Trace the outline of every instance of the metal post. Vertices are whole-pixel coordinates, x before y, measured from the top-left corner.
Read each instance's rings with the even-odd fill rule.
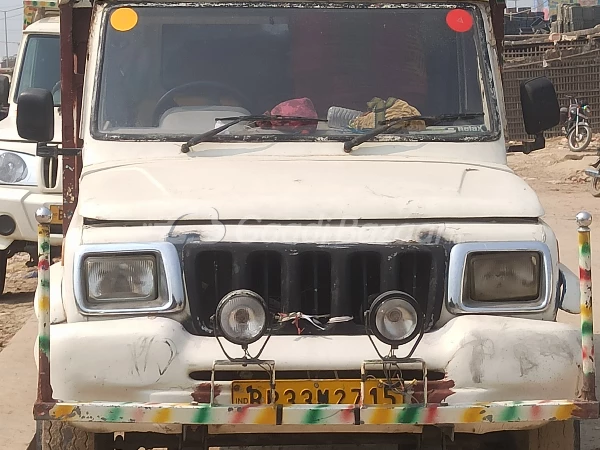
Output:
[[[593,332],[592,290],[591,265],[590,226],[592,222],[592,217],[590,213],[583,211],[577,214],[576,219],[578,224],[579,258],[580,296],[580,310],[582,342],[582,355],[583,377],[582,397],[584,401],[596,401],[595,386],[595,368],[594,355]]]
[[[8,40],[7,21],[7,11],[3,11],[4,15],[4,19],[5,39],[5,47],[6,57],[7,69],[9,66],[9,57]]]
[[[50,225],[52,217],[51,211],[45,207],[41,207],[36,212],[36,219],[38,222],[38,293],[38,348],[39,365],[38,380],[38,393],[37,402],[48,402],[52,401],[52,390],[50,380],[50,269]]]
[[[75,71],[75,58],[73,10],[73,1],[60,3],[60,18],[61,90],[62,132],[62,144],[64,148],[77,148],[77,138],[76,125],[78,117],[78,107]],[[77,203],[79,184],[78,186],[80,163],[80,157],[64,155],[62,159],[63,177],[63,235],[66,235],[68,227],[73,216]]]

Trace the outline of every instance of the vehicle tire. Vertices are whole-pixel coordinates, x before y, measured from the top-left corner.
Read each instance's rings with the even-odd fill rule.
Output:
[[[590,179],[590,190],[591,194],[595,197],[600,197],[600,178],[594,177]]]
[[[97,434],[77,428],[66,422],[44,420],[37,423],[37,428],[38,450],[114,450],[114,439],[112,435]]]
[[[6,250],[2,250],[4,251],[0,251],[0,294],[1,296],[4,292],[5,285],[6,279],[7,265],[8,255],[8,251]]]
[[[592,132],[590,126],[586,124],[587,125],[579,125],[579,135],[575,135],[575,127],[570,131],[567,137],[569,147],[571,151],[576,152],[581,152],[586,150],[590,143],[592,139]]]

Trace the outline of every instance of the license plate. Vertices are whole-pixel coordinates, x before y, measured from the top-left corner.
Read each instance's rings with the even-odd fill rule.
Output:
[[[358,404],[361,389],[359,380],[280,380],[276,382],[275,403],[284,405],[299,404]],[[270,403],[271,394],[268,381],[232,381],[232,404],[259,404]],[[365,384],[365,395],[364,404],[403,404],[403,398],[401,394],[387,387],[379,380],[368,380]]]
[[[63,210],[62,206],[56,205],[51,205],[50,208],[52,215],[51,225],[52,224],[62,224],[63,222]]]

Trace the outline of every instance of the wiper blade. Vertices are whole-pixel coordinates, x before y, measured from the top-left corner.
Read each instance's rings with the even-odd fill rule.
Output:
[[[344,143],[344,151],[349,154],[353,148],[389,130],[393,127],[404,122],[419,120],[425,122],[428,126],[440,124],[452,120],[471,119],[483,116],[485,113],[479,113],[449,114],[434,116],[424,116],[420,115],[404,117],[386,120],[380,123],[382,125],[373,129],[373,130]]]
[[[191,148],[199,143],[210,139],[230,127],[244,121],[289,121],[312,122],[327,122],[327,119],[276,115],[248,115],[244,116],[240,116],[214,119],[217,121],[231,121],[219,127],[193,137],[181,146],[181,151],[186,154]]]

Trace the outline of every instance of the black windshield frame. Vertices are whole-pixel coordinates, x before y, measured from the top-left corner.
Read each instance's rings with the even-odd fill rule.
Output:
[[[436,3],[385,3],[363,2],[359,3],[337,2],[291,2],[249,3],[235,0],[227,3],[160,3],[160,8],[254,8],[375,9],[395,8],[400,9],[442,9],[463,8],[472,13],[477,31],[476,35],[478,40],[476,47],[485,95],[482,99],[489,117],[490,129],[475,136],[471,136],[460,138],[443,135],[426,134],[420,135],[412,134],[382,135],[372,140],[375,142],[404,142],[409,141],[432,142],[487,142],[496,141],[502,137],[502,128],[500,114],[500,107],[494,84],[494,72],[491,65],[491,57],[486,36],[484,19],[480,9],[475,3],[452,2]],[[98,54],[100,55],[94,73],[95,80],[100,80],[93,84],[90,118],[90,134],[94,139],[104,141],[169,142],[180,142],[189,140],[194,134],[177,134],[151,133],[143,134],[106,132],[100,131],[98,125],[100,104],[101,100],[100,96],[107,28],[109,14],[115,7],[154,7],[150,4],[124,1],[117,5],[113,4],[104,8],[100,23]],[[241,135],[215,136],[210,141],[219,142],[343,142],[353,139],[351,135],[322,136],[298,135],[289,134],[281,135],[270,134],[266,135]]]

